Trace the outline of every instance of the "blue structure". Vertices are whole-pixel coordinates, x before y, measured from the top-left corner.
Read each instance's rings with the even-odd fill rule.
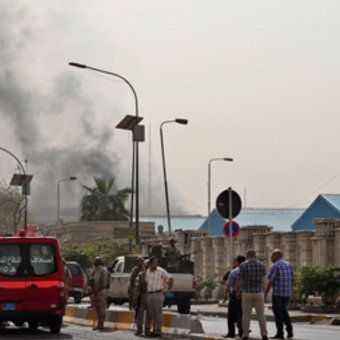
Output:
[[[293,222],[292,229],[293,231],[310,230],[315,230],[315,226],[312,220],[319,218],[340,218],[340,194],[320,194],[312,203],[294,223]]]
[[[272,227],[274,231],[291,231],[291,227],[293,222],[302,214],[305,209],[293,208],[243,208],[240,213],[234,220],[242,227],[246,226],[265,225],[269,227]],[[221,217],[215,209],[211,212],[211,231],[210,236],[224,236],[223,231],[223,227],[227,220]],[[208,230],[208,217],[203,223],[199,229],[200,230]]]

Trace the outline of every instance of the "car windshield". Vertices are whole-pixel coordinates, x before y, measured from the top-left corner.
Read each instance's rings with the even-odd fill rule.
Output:
[[[80,275],[82,275],[82,272],[78,264],[72,263],[66,263],[67,268],[71,271],[72,277]]]
[[[47,243],[36,243],[32,244],[0,244],[0,275],[3,275],[15,277],[38,276],[47,275],[56,271],[57,267],[54,248],[53,244]]]

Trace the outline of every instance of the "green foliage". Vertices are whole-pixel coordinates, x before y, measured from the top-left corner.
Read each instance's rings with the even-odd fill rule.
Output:
[[[8,186],[1,179],[0,184],[0,233],[17,233],[18,230],[23,228],[24,222],[24,208],[25,210],[24,198],[21,193],[18,187]],[[29,220],[32,220],[32,214],[29,215]]]
[[[92,188],[82,185],[88,192],[88,194],[84,195],[82,199],[80,208],[81,212],[80,220],[85,221],[93,221],[116,220],[128,220],[129,216],[129,213],[124,205],[131,190],[127,188],[117,191],[115,194],[111,193],[114,182],[114,177],[108,181],[104,180],[106,179],[94,177],[96,187]]]
[[[330,267],[323,268],[319,266],[313,267],[303,267],[297,275],[296,278],[296,283],[293,289],[293,294],[297,299],[301,301],[306,302],[309,295],[318,295],[322,296],[325,305],[330,305],[334,304],[338,295],[340,291],[340,268]]]
[[[69,240],[61,245],[61,249],[62,257],[67,261],[74,261],[79,263],[83,269],[87,269],[92,266],[93,263],[96,256],[100,256],[103,260],[106,265],[110,265],[117,256],[125,255],[128,254],[129,248],[128,241],[103,240],[99,242],[95,242],[79,245],[75,244],[73,240]]]
[[[209,274],[206,276],[205,277],[198,275],[195,276],[196,284],[196,299],[198,298],[202,289],[206,287],[211,289],[215,289],[216,288],[218,284],[216,280],[218,275],[217,273],[211,273],[213,274]]]

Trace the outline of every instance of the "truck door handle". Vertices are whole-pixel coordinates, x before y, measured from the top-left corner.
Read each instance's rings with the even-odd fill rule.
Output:
[[[38,288],[38,286],[34,284],[33,284],[29,286],[27,287],[29,288]]]

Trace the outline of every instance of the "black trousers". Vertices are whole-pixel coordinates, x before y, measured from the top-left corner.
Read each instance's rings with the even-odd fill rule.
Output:
[[[235,292],[231,292],[229,296],[228,317],[228,334],[231,336],[235,336],[235,324],[236,324],[240,335],[242,335],[242,308],[241,299],[238,299]]]
[[[278,335],[283,336],[284,334],[284,329],[283,331],[284,324],[286,325],[286,329],[288,333],[289,334],[293,334],[293,329],[288,311],[288,306],[290,298],[288,297],[273,296],[275,295],[272,296],[272,307],[275,318],[275,321]]]

